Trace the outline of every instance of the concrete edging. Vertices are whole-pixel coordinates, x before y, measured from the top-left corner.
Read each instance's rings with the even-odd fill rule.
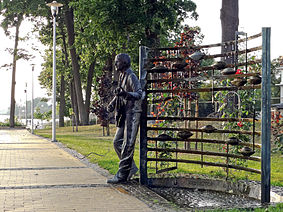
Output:
[[[178,177],[176,178],[149,178],[149,187],[169,187],[188,188],[193,189],[208,190],[222,192],[239,195],[243,195],[247,197],[256,199],[261,200],[261,185],[256,183],[242,182],[234,182],[222,180],[213,179],[191,178]],[[283,202],[283,196],[271,191],[271,202]]]

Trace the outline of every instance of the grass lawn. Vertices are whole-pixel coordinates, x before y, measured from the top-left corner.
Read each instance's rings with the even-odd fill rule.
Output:
[[[283,210],[283,203],[279,203],[277,204],[275,205],[277,206],[270,206],[266,208],[257,208],[248,210],[238,209],[224,210],[218,209],[220,210],[209,210],[205,212],[282,212]]]
[[[67,146],[69,148],[73,149],[87,157],[92,163],[96,163],[101,167],[108,170],[111,174],[115,174],[118,169],[119,160],[113,147],[113,138],[116,128],[113,124],[110,128],[111,136],[102,136],[102,127],[97,125],[93,125],[91,126],[80,126],[78,132],[73,132],[72,127],[57,128],[56,133],[56,139]],[[174,175],[181,173],[199,174],[208,175],[213,177],[226,178],[226,171],[222,168],[210,166],[203,166],[202,169],[200,165],[192,164],[178,163],[178,169],[170,172]],[[283,155],[272,153],[271,164],[271,184],[276,185],[283,186]],[[260,175],[248,172],[232,170],[229,174],[229,178],[236,180],[241,179],[260,180]],[[283,202],[274,206],[270,206],[267,208],[259,208],[251,210],[257,212],[266,212],[264,211],[276,212],[283,211]],[[51,129],[43,129],[39,130],[34,130],[36,134],[47,138],[51,138]],[[182,159],[199,160],[200,156],[199,155],[179,154],[178,157]],[[139,167],[139,140],[137,137],[137,141],[134,159]],[[205,156],[205,161],[222,162],[225,158]],[[260,169],[260,162],[250,161],[248,163],[248,167]],[[218,148],[222,146],[213,146],[209,145],[204,148],[211,150]],[[233,209],[228,212],[237,212],[250,211],[246,210]],[[148,171],[150,175],[155,175],[155,169],[149,169]],[[149,166],[155,167],[155,162],[148,162]],[[214,212],[223,212],[228,210],[210,210]],[[259,155],[258,151],[256,155]]]
[[[119,160],[114,150],[112,141],[116,128],[113,124],[110,127],[111,136],[102,136],[102,127],[98,125],[92,125],[90,126],[80,126],[78,132],[73,132],[72,127],[57,128],[56,133],[56,139],[64,144],[69,148],[73,149],[87,157],[92,163],[96,163],[103,168],[107,169],[111,174],[115,174],[118,169]],[[202,169],[200,165],[192,164],[178,163],[178,169],[170,172],[173,173],[183,173],[202,174],[215,177],[226,178],[226,171],[222,168],[210,166],[203,166]],[[271,160],[271,184],[276,185],[283,186],[283,155],[273,153]],[[260,180],[260,176],[261,175],[243,171],[231,170],[229,173],[229,179],[243,179]],[[51,138],[51,129],[43,129],[39,130],[34,130],[36,134],[47,138]],[[179,154],[178,158],[194,160],[199,160],[200,156],[199,155]],[[138,144],[139,140],[137,137],[137,141],[134,159],[139,167],[139,146]],[[222,162],[219,160],[223,160],[226,158],[217,158],[210,156],[204,156],[206,161]],[[260,162],[250,161],[248,163],[248,167],[260,169]],[[148,162],[149,166],[155,167],[155,162]],[[150,169],[148,174],[154,174],[156,170]]]
[[[96,163],[103,168],[107,169],[111,174],[115,174],[118,168],[119,160],[113,147],[113,142],[112,142],[116,127],[111,126],[111,136],[102,136],[102,127],[93,125],[91,126],[80,126],[78,132],[73,132],[72,127],[65,127],[56,129],[56,139],[67,146],[67,147],[75,150],[88,158],[92,163]],[[35,130],[36,134],[47,138],[51,138],[51,129],[44,129],[40,130]],[[135,157],[137,158],[138,153]]]

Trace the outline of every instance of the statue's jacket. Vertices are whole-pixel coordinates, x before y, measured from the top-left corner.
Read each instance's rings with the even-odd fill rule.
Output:
[[[126,116],[126,114],[133,113],[141,112],[141,102],[142,92],[141,85],[137,76],[133,73],[132,69],[128,68],[125,72],[120,74],[118,84],[119,88],[120,86],[125,92],[126,90],[126,95],[124,96],[115,96],[111,103],[115,109],[115,117],[117,126],[119,127],[121,123],[125,120]]]

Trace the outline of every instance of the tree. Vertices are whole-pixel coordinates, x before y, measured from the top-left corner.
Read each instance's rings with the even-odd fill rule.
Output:
[[[72,68],[74,80],[75,92],[77,100],[80,117],[81,124],[83,125],[87,125],[88,123],[88,115],[83,99],[82,89],[80,72],[80,68],[78,60],[78,57],[75,45],[75,34],[74,23],[73,8],[69,7],[65,9],[65,20],[67,28],[68,39],[68,43],[72,64]]]
[[[57,51],[56,52],[56,77],[57,75],[56,83],[57,81],[56,90],[56,100],[59,105],[59,127],[64,127],[64,116],[68,116],[70,96],[70,88],[69,90],[70,82],[73,79],[72,70],[70,65],[71,61],[69,56],[67,42],[67,32],[65,24],[64,15],[60,11],[57,17],[57,23],[58,27],[56,27],[57,31],[56,42]],[[48,24],[46,25],[45,21],[41,21],[37,22],[35,29],[40,32],[40,41],[50,48],[45,52],[44,59],[45,61],[42,65],[43,69],[39,77],[40,84],[47,89],[49,95],[51,95],[52,86],[50,78],[52,78],[52,69],[53,65],[52,58],[52,48],[53,44],[52,27],[52,20],[50,14],[48,14]]]
[[[222,7],[220,12],[220,16],[222,28],[222,42],[230,41],[235,39],[235,32],[238,31],[239,19],[239,17],[238,0],[222,0]],[[224,53],[232,51],[232,46],[230,45],[226,45],[228,46],[222,46],[221,52]],[[234,63],[231,57],[228,58],[224,58],[223,62],[224,61],[228,64]]]
[[[278,86],[281,82],[282,72],[280,69],[283,65],[283,56],[281,56],[277,58],[272,60],[271,65],[271,88],[272,104],[279,103],[283,100],[280,100],[276,98],[281,98],[280,93],[280,86]]]
[[[75,37],[74,28],[72,24],[72,15],[69,14],[69,9],[62,9],[64,10],[58,13],[57,20],[58,25],[57,30],[57,37],[57,65],[56,69],[57,75],[57,86],[56,84],[57,91],[57,95],[56,99],[59,100],[59,126],[64,126],[64,114],[70,110],[66,110],[66,96],[71,96],[73,104],[70,105],[80,105],[80,118],[85,117],[81,123],[84,125],[88,123],[88,114],[84,108],[84,102],[82,96],[82,89],[80,73],[78,60],[76,50],[71,47]],[[49,17],[47,26],[42,22],[37,28],[40,32],[41,36],[40,41],[51,48],[45,53],[45,62],[43,65],[43,70],[40,75],[39,80],[42,86],[46,88],[50,93],[51,89],[51,81],[49,80],[52,75],[52,53],[51,49],[52,45],[52,33],[50,29],[52,28],[52,21]],[[75,94],[76,98],[70,94],[73,90],[70,86],[72,80],[78,82],[75,90]],[[69,8],[66,4],[65,8]],[[78,94],[80,101],[78,101]],[[75,108],[73,111],[77,111]]]
[[[143,25],[143,28],[145,36],[144,41],[144,45],[151,47],[159,47],[160,45],[165,46],[168,44],[168,38],[170,38],[170,33],[174,32],[178,34],[183,30],[182,24],[185,19],[189,17],[192,18],[197,19],[198,15],[195,11],[196,9],[196,4],[190,0],[186,1],[178,0],[163,1],[153,0],[144,0],[146,1],[141,1],[144,13],[141,17]]]
[[[138,57],[138,43],[142,40],[142,45],[146,45],[150,47],[157,46],[152,44],[153,43],[160,45],[160,41],[168,41],[170,32],[180,29],[182,21],[187,17],[190,11],[193,17],[197,16],[195,12],[196,6],[192,1],[173,0],[169,1],[156,1],[127,0],[117,1],[113,0],[105,1],[96,1],[81,0],[77,1],[73,1],[69,4],[72,8],[72,12],[74,17],[71,23],[75,26],[76,38],[72,43],[72,50],[80,50],[80,57],[74,57],[75,59],[79,58],[89,64],[96,60],[96,67],[100,64],[104,64],[96,68],[100,72],[96,72],[96,77],[103,73],[111,78],[113,75],[113,60],[116,54],[125,51],[131,55],[133,63],[137,63]],[[100,98],[109,94],[99,94]],[[153,36],[154,41],[149,41]],[[117,74],[114,73],[114,81]],[[82,77],[83,72],[80,72]],[[100,99],[95,98],[100,102]]]
[[[191,13],[191,17],[196,17],[195,9],[196,5],[190,0],[185,1],[181,0],[159,1],[123,0],[119,1],[111,0],[106,1],[94,0],[65,0],[61,1],[64,5],[57,18],[59,24],[58,30],[66,31],[66,40],[68,47],[68,55],[66,55],[64,44],[64,33],[58,33],[58,46],[66,56],[64,60],[59,59],[56,64],[65,63],[65,69],[69,69],[67,64],[70,60],[71,72],[61,75],[61,83],[65,80],[66,84],[65,88],[68,88],[71,95],[67,95],[73,97],[71,102],[74,112],[79,111],[80,121],[82,125],[87,124],[91,95],[94,88],[98,87],[97,82],[94,78],[100,77],[104,72],[111,78],[116,76],[113,72],[113,60],[116,54],[125,51],[132,56],[133,65],[136,66],[138,59],[138,44],[141,40],[143,45],[148,45],[147,39],[151,38],[145,33],[150,30],[156,34],[157,43],[166,43],[170,38],[169,34],[182,28],[181,22]],[[41,29],[41,39],[51,43],[50,35],[52,34],[46,27]],[[41,80],[48,79],[48,73],[45,78],[43,74]],[[93,94],[93,98],[97,98],[97,91]],[[65,22],[63,28],[59,25]],[[51,22],[51,18],[47,19]]]
[[[2,29],[3,28],[6,35],[10,37],[10,33],[9,29],[15,28],[14,47],[12,51],[13,57],[13,62],[9,65],[12,66],[12,78],[11,93],[10,116],[10,127],[14,127],[15,123],[15,101],[16,69],[17,60],[21,59],[21,58],[25,59],[29,59],[30,55],[25,54],[25,52],[19,50],[18,46],[20,38],[19,33],[20,35],[20,28],[22,21],[32,13],[32,11],[37,11],[38,6],[45,1],[39,0],[41,1],[32,0],[34,1],[20,0],[2,0],[1,3],[1,15],[5,18],[1,24]]]

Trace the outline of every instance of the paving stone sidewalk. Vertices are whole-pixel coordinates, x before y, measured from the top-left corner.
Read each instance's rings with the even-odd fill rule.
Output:
[[[131,185],[126,186],[122,185],[113,186],[106,183],[107,175],[100,172],[86,163],[85,163],[66,151],[58,144],[31,134],[28,131],[21,129],[12,130],[8,129],[0,129],[0,211],[22,211],[35,212],[46,211],[51,212],[56,211],[60,212],[71,211],[93,212],[94,211],[102,212],[107,211],[123,212],[132,211],[144,212],[155,211],[171,211],[170,208],[155,206],[152,202],[164,201],[144,188]],[[128,190],[135,189],[136,194],[140,192],[139,196],[143,195],[150,199],[152,195],[154,199],[142,202],[143,198],[138,198]]]

